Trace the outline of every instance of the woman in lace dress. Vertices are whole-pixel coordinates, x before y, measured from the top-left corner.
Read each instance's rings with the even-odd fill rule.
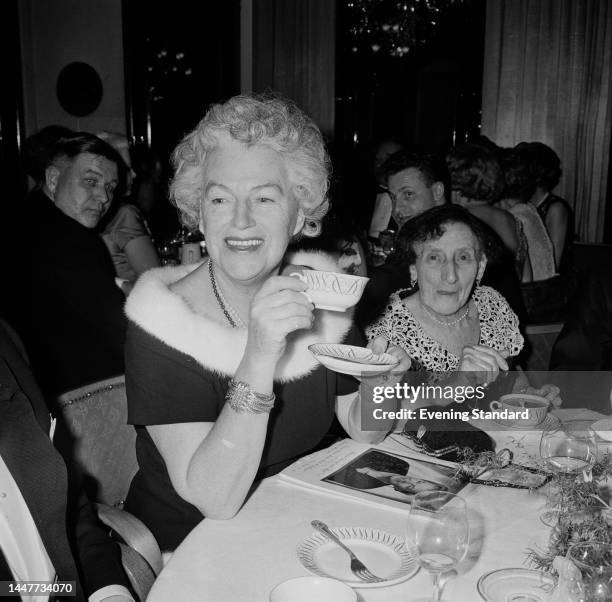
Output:
[[[518,355],[523,346],[523,338],[520,333],[518,319],[504,298],[494,289],[479,285],[491,248],[491,243],[479,220],[458,205],[446,205],[431,209],[407,222],[398,236],[394,261],[401,261],[410,272],[413,288],[395,291],[391,296],[384,313],[367,331],[368,337],[384,336],[391,342],[403,348],[411,358],[413,370],[424,371],[428,382],[447,380],[459,384],[468,377],[469,384],[486,384],[495,380],[500,370],[508,370],[508,358]]]

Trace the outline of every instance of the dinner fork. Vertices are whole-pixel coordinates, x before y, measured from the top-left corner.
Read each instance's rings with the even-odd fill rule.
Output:
[[[318,520],[312,520],[311,525],[328,537],[348,553],[350,557],[350,569],[358,578],[365,582],[372,583],[376,583],[385,581],[385,579],[379,577],[372,573],[356,556],[329,528],[326,524]]]

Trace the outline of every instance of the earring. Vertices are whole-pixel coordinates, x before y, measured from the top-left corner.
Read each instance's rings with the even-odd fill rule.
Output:
[[[410,287],[413,288],[417,285],[417,279],[415,276],[414,279],[411,275],[410,283]]]

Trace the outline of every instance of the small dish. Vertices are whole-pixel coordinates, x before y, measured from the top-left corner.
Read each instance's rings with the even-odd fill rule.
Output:
[[[300,577],[285,581],[277,585],[270,593],[270,602],[312,602],[312,600],[316,600],[320,602],[357,602],[357,597],[355,592],[345,584],[337,580],[328,578],[314,577]]]
[[[547,414],[546,418],[541,423],[536,425],[532,424],[524,424],[520,421],[494,420],[494,422],[508,428],[516,430],[529,430],[538,431],[551,428],[558,420],[553,414]]]
[[[381,582],[369,583],[359,580],[350,570],[350,559],[347,553],[323,534],[317,532],[304,540],[297,548],[298,559],[309,572],[321,577],[329,577],[343,582],[353,588],[372,588],[385,587],[402,582],[414,575],[419,567],[415,558],[406,547],[402,539],[395,535],[376,529],[360,527],[345,527],[331,529],[357,556],[367,567],[370,571],[383,579]]]
[[[590,427],[597,435],[601,439],[605,441],[612,442],[612,418],[604,418],[606,419],[601,419],[591,424]]]
[[[309,345],[309,349],[320,363],[332,371],[355,376],[384,373],[389,371],[398,363],[398,359],[388,353],[374,354],[369,348],[348,345],[327,343]]]
[[[507,602],[511,601],[530,602],[544,602],[548,600],[555,585],[555,579],[545,572],[520,568],[507,568],[487,573],[480,578],[477,585],[477,589],[481,597],[488,602]]]

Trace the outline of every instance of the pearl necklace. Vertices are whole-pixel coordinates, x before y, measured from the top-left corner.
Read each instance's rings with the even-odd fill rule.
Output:
[[[218,288],[215,278],[213,268],[212,259],[209,258],[209,264],[208,262],[209,273],[212,289],[219,306],[232,328],[243,328],[246,326],[240,317],[238,313],[224,297]]]
[[[427,315],[435,322],[445,327],[451,327],[456,325],[463,321],[467,317],[469,313],[469,304],[464,313],[460,317],[448,322],[440,320],[432,313],[428,309],[422,302],[419,303]]]

